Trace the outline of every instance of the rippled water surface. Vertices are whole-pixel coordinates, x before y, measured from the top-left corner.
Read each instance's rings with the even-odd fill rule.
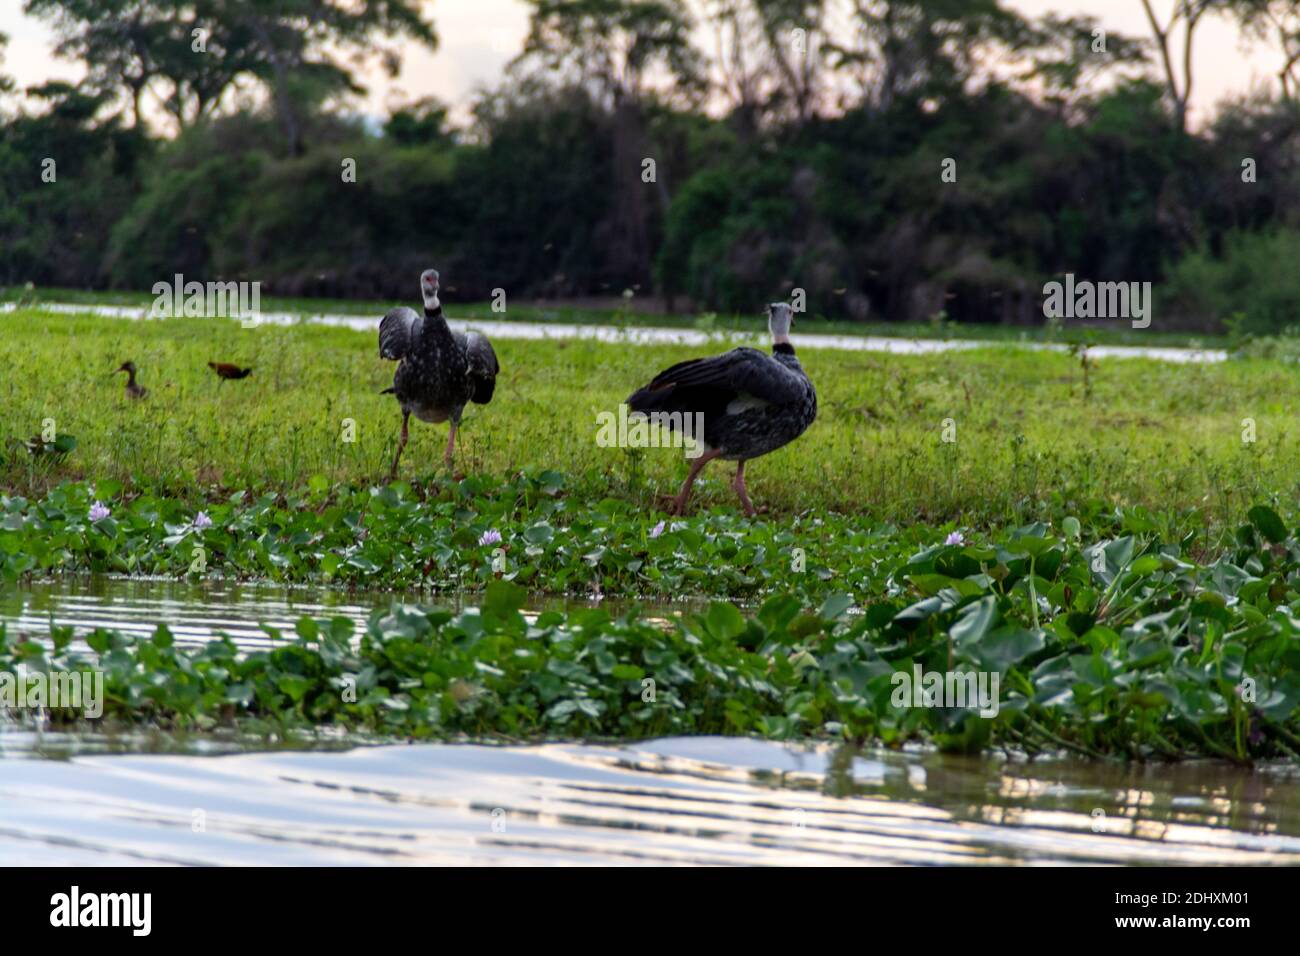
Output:
[[[925,754],[855,754],[717,737],[668,739],[624,746],[556,745],[521,747],[438,745],[363,747],[341,752],[281,752],[216,756],[83,756],[64,761],[23,757],[34,741],[0,733],[9,743],[0,765],[0,864],[793,864],[1206,863],[1292,864],[1300,861],[1297,779],[1279,771],[1247,773],[1216,767],[1106,768],[1067,762],[1026,765]]]
[[[71,738],[0,723],[0,864],[845,864],[1131,863],[1292,864],[1300,862],[1300,767],[1275,766],[1246,771],[1216,763],[1134,766],[1063,760],[1018,761],[791,745],[719,737],[677,738],[631,744],[556,744],[522,747],[433,744],[245,752],[218,738],[191,740],[98,736]],[[42,585],[0,598],[0,620],[37,633],[55,621],[147,632],[161,619],[186,641],[200,641],[222,629],[250,648],[265,640],[259,621],[287,628],[300,614],[341,614],[360,619],[392,599],[297,591],[113,582]]]

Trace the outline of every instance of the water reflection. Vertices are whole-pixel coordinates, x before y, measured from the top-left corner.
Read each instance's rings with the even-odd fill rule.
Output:
[[[1085,863],[1295,864],[1300,861],[1299,783],[1293,767],[1250,772],[1215,764],[1138,769],[1065,761],[1018,763],[994,759],[782,745],[747,739],[706,737],[667,739],[623,746],[570,744],[519,747],[424,745],[216,756],[78,756],[66,761],[11,759],[0,763],[0,862],[358,864],[458,863],[927,864]]]

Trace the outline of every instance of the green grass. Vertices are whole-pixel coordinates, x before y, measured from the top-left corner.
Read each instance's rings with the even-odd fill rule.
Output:
[[[818,388],[820,417],[803,438],[747,468],[752,498],[774,516],[832,510],[870,521],[924,521],[996,526],[1067,514],[1092,501],[1176,511],[1196,508],[1212,522],[1234,520],[1250,505],[1269,498],[1294,499],[1300,483],[1300,434],[1293,411],[1300,371],[1284,361],[1260,360],[1180,366],[1130,359],[1094,362],[1086,372],[1077,357],[1001,347],[920,357],[803,350],[800,356]],[[378,358],[374,334],[310,325],[245,329],[225,320],[132,321],[20,311],[0,317],[0,440],[4,441],[0,478],[9,489],[36,494],[66,479],[116,479],[128,488],[197,499],[222,500],[234,489],[292,491],[318,475],[328,482],[363,486],[385,480],[401,418],[393,399],[378,392],[391,383],[393,365]],[[678,450],[600,448],[595,423],[658,369],[702,351],[693,347],[501,340],[495,344],[504,368],[491,406],[470,406],[461,435],[456,468],[469,475],[508,477],[524,469],[553,469],[570,476],[569,488],[588,497],[616,496],[646,510],[675,488],[686,470]],[[400,475],[420,483],[439,473],[447,428],[414,422]],[[728,465],[714,463],[697,486],[696,508],[734,507]],[[34,455],[14,442],[38,435],[47,421],[78,444],[67,456]],[[144,402],[129,401],[113,368],[134,359],[151,394]],[[221,385],[206,365],[210,359],[254,366],[251,378]],[[1243,443],[1243,419],[1253,419],[1256,442]],[[355,422],[355,441],[344,442],[345,420]],[[956,442],[941,440],[950,419]]]

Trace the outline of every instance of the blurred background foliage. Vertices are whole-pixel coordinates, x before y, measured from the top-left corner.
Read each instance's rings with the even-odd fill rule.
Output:
[[[499,287],[514,296],[584,301],[635,293],[640,306],[750,312],[800,286],[810,312],[838,319],[1042,323],[1042,283],[1069,271],[1084,279],[1156,282],[1161,328],[1280,330],[1300,315],[1300,1],[1188,0],[1152,5],[1149,37],[1119,36],[1089,18],[1027,18],[989,0],[531,0],[530,34],[503,83],[481,95],[459,123],[435,100],[405,104],[380,121],[354,113],[360,64],[373,57],[395,70],[402,43],[437,44],[437,33],[415,0],[24,0],[24,11],[55,25],[60,56],[85,62],[87,77],[78,87],[52,82],[20,99],[0,71],[0,284],[145,289],[180,272],[188,278],[261,280],[265,292],[287,295],[410,299],[412,274],[436,262],[457,300],[486,299]],[[1277,82],[1189,127],[1183,42],[1208,17],[1230,17],[1277,53]],[[41,180],[44,159],[57,160],[57,186]],[[947,158],[956,160],[956,182],[940,180]],[[355,160],[356,182],[344,182],[343,162]]]

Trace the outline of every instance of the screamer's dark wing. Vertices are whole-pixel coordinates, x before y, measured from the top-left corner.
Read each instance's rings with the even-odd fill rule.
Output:
[[[497,357],[488,339],[480,333],[475,331],[455,334],[465,351],[468,362],[468,374],[473,387],[472,401],[479,404],[487,404],[494,394],[495,382],[500,369]]]
[[[381,358],[392,360],[401,360],[411,352],[423,326],[423,318],[413,310],[407,307],[398,307],[389,311],[381,321],[379,329],[379,353]]]
[[[805,386],[798,374],[763,352],[753,348],[741,347],[714,357],[690,360],[672,366],[658,374],[650,383],[630,396],[627,403],[633,411],[691,412],[716,413],[738,398],[746,398],[777,405],[797,402],[802,399]]]

